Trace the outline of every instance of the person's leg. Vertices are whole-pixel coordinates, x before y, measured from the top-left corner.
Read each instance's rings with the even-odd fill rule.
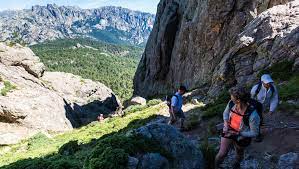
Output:
[[[170,118],[168,124],[171,125],[176,122],[175,115],[176,114],[172,113],[169,109]]]
[[[234,146],[236,154],[235,159],[233,165],[233,169],[238,169],[240,168],[240,164],[244,157],[244,150],[245,148],[238,145],[237,144],[236,142],[232,143],[234,144]]]
[[[232,143],[232,140],[227,138],[221,137],[221,142],[219,151],[216,156],[215,159],[215,168],[218,168],[223,161],[224,159],[228,153]]]
[[[184,124],[185,118],[180,118],[180,126],[181,130],[184,130],[185,129]]]

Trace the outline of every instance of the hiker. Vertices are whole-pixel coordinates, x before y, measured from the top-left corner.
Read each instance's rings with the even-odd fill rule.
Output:
[[[235,87],[229,90],[231,98],[225,109],[223,113],[224,127],[221,136],[221,143],[219,151],[215,158],[215,167],[218,168],[228,153],[232,145],[234,146],[236,154],[234,163],[233,164],[233,168],[239,168],[244,155],[244,150],[250,143],[252,138],[256,137],[259,132],[260,118],[256,110],[255,106],[251,105],[250,102],[251,101],[250,94],[245,88],[241,87]]]
[[[100,114],[97,118],[99,122],[103,122],[104,121],[104,117],[103,114]]]
[[[265,114],[266,120],[269,120],[275,111],[278,105],[278,91],[274,84],[274,82],[269,74],[265,74],[261,76],[261,81],[257,84],[252,87],[251,92],[251,98],[256,100],[262,104],[262,112],[260,118],[261,116],[261,126],[263,123],[263,114]],[[260,132],[259,135],[256,137],[255,141],[258,142],[262,141],[262,136]]]
[[[184,130],[184,123],[185,117],[184,113],[182,109],[183,101],[183,94],[187,91],[185,86],[180,86],[177,92],[172,97],[169,103],[168,102],[170,117],[170,122],[169,120],[168,124],[172,124],[176,122],[178,117],[180,120],[180,126],[181,130]]]

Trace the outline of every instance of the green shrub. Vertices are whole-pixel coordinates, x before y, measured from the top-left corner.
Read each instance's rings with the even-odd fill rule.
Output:
[[[4,88],[1,89],[1,94],[2,96],[6,96],[8,92],[10,92],[14,89],[16,89],[16,86],[15,86],[8,81],[4,81]]]
[[[135,112],[144,110],[144,109],[148,107],[147,105],[132,105],[130,106],[124,110],[125,114],[135,113]]]
[[[78,140],[74,140],[76,141],[71,141],[65,144],[60,148],[58,152],[59,154],[68,156],[69,155],[73,155],[78,151],[80,150],[80,146],[78,144]]]
[[[147,106],[150,106],[148,107],[152,106],[157,105],[163,102],[161,101],[163,100],[157,99],[152,99],[154,100],[150,100],[147,102]]]
[[[269,68],[262,71],[258,74],[258,78],[259,78],[263,75],[261,74],[269,74],[273,77],[272,78],[278,81],[284,81],[289,80],[290,76],[291,78],[293,74],[292,69],[294,62],[288,61],[284,61],[282,62],[281,62],[274,64],[270,67]]]
[[[185,125],[188,130],[191,130],[195,128],[199,125],[200,119],[199,114],[191,114],[186,120]]]
[[[202,111],[202,118],[208,119],[214,117],[218,116],[221,117],[224,110],[227,104],[230,99],[230,96],[226,89],[216,98],[217,99],[213,102],[208,104],[201,109]]]
[[[279,95],[279,96],[281,100],[298,99],[299,97],[299,75],[296,75],[294,76],[286,83],[278,87]]]
[[[40,148],[45,144],[50,141],[51,141],[51,139],[47,137],[47,136],[42,133],[38,133],[36,134],[32,137],[27,140],[28,150],[32,150]]]
[[[156,152],[161,154],[166,157],[171,158],[171,156],[154,141],[152,140],[137,136],[130,136],[128,137],[123,135],[119,135],[115,135],[109,136],[97,143],[97,145],[92,152],[90,156],[86,159],[84,167],[90,169],[99,168],[103,169],[126,168],[129,155],[134,156],[140,153],[151,152]]]
[[[205,160],[205,168],[208,169],[214,169],[214,164],[216,153],[216,148],[215,146],[208,143],[208,138],[205,138],[203,142],[201,143],[200,148],[200,149],[203,154],[203,156]]]

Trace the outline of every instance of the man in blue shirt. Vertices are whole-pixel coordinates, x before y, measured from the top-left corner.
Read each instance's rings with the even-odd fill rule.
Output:
[[[186,87],[184,86],[180,86],[178,90],[175,94],[171,99],[171,104],[169,109],[170,115],[170,120],[168,124],[172,124],[176,122],[178,117],[180,120],[180,127],[183,131],[184,127],[184,123],[185,117],[183,110],[182,112],[183,99],[182,95],[186,93]]]

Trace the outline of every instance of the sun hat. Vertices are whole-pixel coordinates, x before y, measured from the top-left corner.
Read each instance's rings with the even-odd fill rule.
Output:
[[[270,83],[274,82],[269,74],[265,74],[261,76],[261,81],[267,84]]]

